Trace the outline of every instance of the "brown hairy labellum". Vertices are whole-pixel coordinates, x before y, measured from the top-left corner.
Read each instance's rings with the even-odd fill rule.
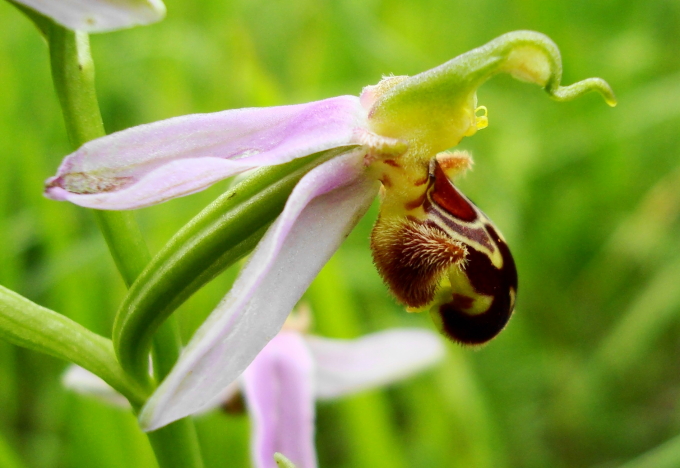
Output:
[[[372,234],[371,245],[375,263],[379,272],[399,301],[410,307],[416,308],[426,306],[433,300],[442,276],[450,266],[464,262],[467,250],[464,244],[452,240],[447,234],[434,224],[420,222],[416,220],[406,219],[405,221],[393,220],[386,221],[378,220]]]
[[[443,153],[432,161],[427,187],[419,207],[421,216],[401,216],[380,217],[373,230],[371,240],[374,261],[379,272],[392,292],[399,301],[411,308],[429,307],[435,322],[443,333],[455,341],[465,344],[482,344],[493,338],[504,328],[513,312],[517,287],[517,275],[514,261],[504,240],[491,221],[466,197],[454,185],[447,174],[455,173],[459,164],[460,156]]]

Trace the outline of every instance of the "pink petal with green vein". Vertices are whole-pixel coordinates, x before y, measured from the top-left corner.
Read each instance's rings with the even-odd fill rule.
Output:
[[[46,196],[56,200],[66,200],[79,205],[98,209],[113,210],[133,209],[155,204],[202,190],[218,181],[253,168],[280,164],[324,150],[356,144],[355,137],[356,131],[365,126],[366,113],[355,96],[342,96],[310,103],[279,107],[239,109],[209,114],[197,114],[178,117],[135,127],[88,142],[64,160],[56,175],[46,181]]]
[[[365,177],[364,158],[365,152],[359,149],[331,160],[315,168],[302,178],[292,193],[282,213],[260,242],[229,293],[194,335],[174,368],[147,402],[140,416],[141,426],[150,431],[200,410],[211,403],[223,389],[240,375],[262,349],[280,330],[287,316],[313,279],[365,212],[378,191],[378,182]]]

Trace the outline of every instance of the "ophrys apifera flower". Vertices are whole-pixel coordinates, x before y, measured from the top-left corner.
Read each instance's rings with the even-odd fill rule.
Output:
[[[236,110],[180,117],[129,129],[85,144],[65,160],[56,176],[48,181],[47,196],[99,209],[134,209],[198,191],[220,179],[257,167],[279,164],[320,151],[335,150],[335,156],[306,174],[292,192],[285,207],[253,253],[228,295],[193,337],[176,366],[148,401],[141,418],[144,425],[150,430],[202,409],[244,370],[261,349],[280,329],[289,311],[380,190],[382,207],[371,241],[377,268],[398,300],[413,309],[431,309],[442,331],[458,342],[480,344],[494,337],[506,324],[514,308],[517,280],[514,262],[498,228],[456,188],[451,179],[470,165],[470,158],[464,153],[447,151],[488,124],[485,108],[477,106],[476,89],[497,72],[540,85],[557,101],[569,100],[590,91],[599,91],[611,106],[616,101],[607,83],[594,77],[566,87],[560,86],[561,64],[558,48],[544,35],[527,31],[509,33],[427,72],[411,77],[391,77],[364,89],[360,97],[345,96],[294,106]]]

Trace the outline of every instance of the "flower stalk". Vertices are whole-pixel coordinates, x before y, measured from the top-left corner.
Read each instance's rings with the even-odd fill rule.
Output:
[[[52,73],[56,91],[59,97],[69,139],[75,148],[88,141],[105,135],[94,84],[94,66],[90,55],[88,35],[82,32],[74,32],[50,22],[47,26],[40,27],[48,40]],[[117,266],[126,284],[130,286],[151,258],[132,213],[94,211],[95,215]],[[193,423],[190,419],[186,418],[148,436],[161,468],[202,468],[203,464]],[[160,329],[156,339],[156,356],[175,361],[179,351],[179,335],[175,323],[168,322]],[[161,359],[160,373],[168,371],[173,365]]]
[[[97,375],[127,398],[132,405],[141,406],[149,395],[149,390],[141,387],[123,371],[116,360],[111,341],[90,331],[67,317],[40,306],[12,291],[0,286],[0,338],[13,344],[77,364]]]

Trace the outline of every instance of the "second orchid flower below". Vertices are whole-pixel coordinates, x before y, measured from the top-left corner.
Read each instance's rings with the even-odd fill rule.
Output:
[[[283,330],[273,338],[237,380],[229,385],[205,409],[221,407],[230,412],[240,412],[243,408],[243,399],[251,421],[251,450],[254,466],[258,468],[276,468],[273,455],[279,451],[296,464],[296,468],[317,468],[315,444],[315,400],[328,400],[387,385],[412,375],[434,365],[443,357],[444,347],[438,336],[430,331],[417,329],[393,329],[371,334],[354,340],[329,339],[306,334],[309,314],[291,315]],[[125,399],[99,378],[78,366],[71,366],[62,378],[65,386],[80,393],[96,397],[119,406],[127,406]]]
[[[257,247],[229,293],[194,336],[174,369],[151,397],[140,416],[146,429],[155,429],[203,408],[246,368],[262,348],[279,332],[287,315],[319,271],[367,209],[375,196],[381,191],[380,217],[374,229],[371,244],[377,268],[396,297],[413,310],[431,309],[437,325],[448,336],[462,343],[479,344],[490,340],[504,328],[514,308],[517,285],[516,267],[503,238],[491,221],[454,186],[452,180],[472,163],[467,153],[446,151],[488,124],[485,107],[477,107],[476,89],[494,74],[505,73],[543,87],[553,99],[564,102],[590,91],[600,92],[611,106],[616,102],[610,87],[601,79],[591,78],[566,87],[561,86],[561,59],[556,45],[543,34],[527,31],[509,33],[433,69],[412,77],[391,77],[364,89],[360,97],[343,96],[306,104],[270,108],[234,110],[211,114],[185,116],[136,127],[88,143],[65,159],[56,176],[48,180],[46,195],[97,209],[134,209],[195,192],[217,181],[249,169],[280,164],[318,152],[335,149],[338,155],[308,172],[295,187],[282,212]]]

